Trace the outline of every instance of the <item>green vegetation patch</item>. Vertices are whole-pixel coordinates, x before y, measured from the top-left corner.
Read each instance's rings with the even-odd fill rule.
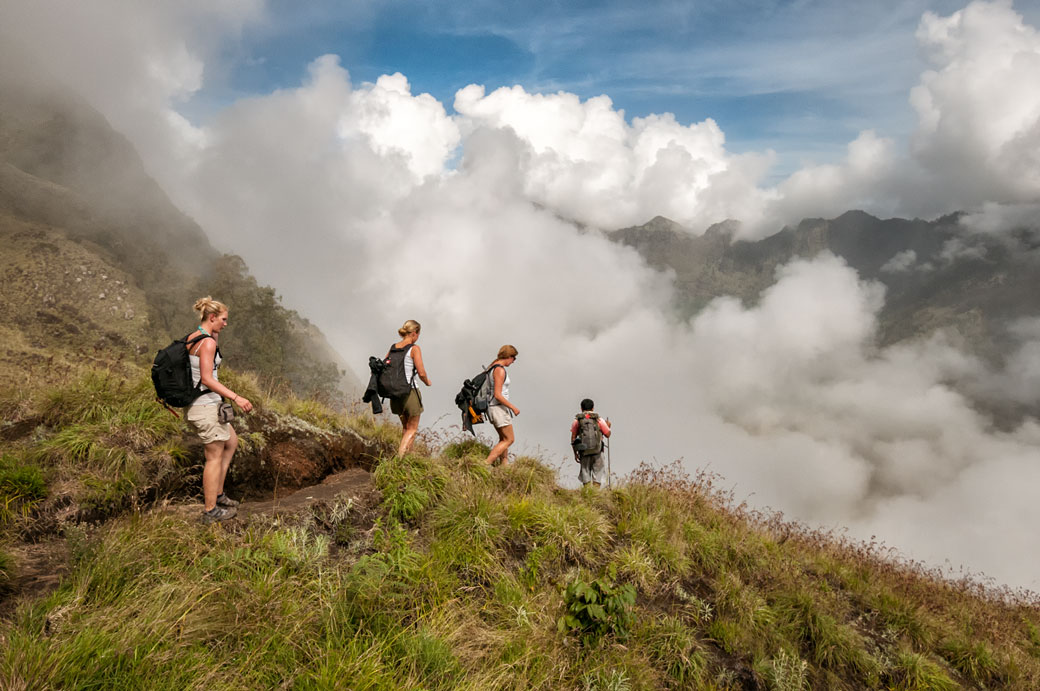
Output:
[[[447,480],[447,475],[443,466],[435,464],[431,458],[415,455],[409,455],[402,457],[397,456],[380,461],[373,477],[376,487],[381,490],[390,516],[403,521],[416,521],[443,493]]]
[[[48,488],[42,472],[37,466],[25,462],[13,455],[3,454],[0,458],[0,527],[19,515],[28,516],[35,505],[47,496]]]
[[[609,579],[601,578],[588,583],[578,579],[569,583],[564,593],[565,612],[558,621],[559,632],[574,634],[586,642],[594,642],[606,635],[611,635],[622,641],[627,638],[634,621],[632,609],[635,604],[636,596],[635,590],[630,584],[616,585]]]

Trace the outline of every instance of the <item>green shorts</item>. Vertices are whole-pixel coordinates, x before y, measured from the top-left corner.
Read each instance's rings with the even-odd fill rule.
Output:
[[[414,387],[406,397],[391,399],[391,412],[396,415],[405,415],[409,417],[418,417],[423,411],[420,393]]]

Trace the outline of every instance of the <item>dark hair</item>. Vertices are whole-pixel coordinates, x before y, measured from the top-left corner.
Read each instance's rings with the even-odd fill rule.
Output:
[[[594,403],[592,399],[586,398],[581,401],[580,405],[581,411],[590,411],[594,409]]]

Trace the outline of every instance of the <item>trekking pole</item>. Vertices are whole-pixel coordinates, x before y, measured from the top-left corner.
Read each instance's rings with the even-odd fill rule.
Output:
[[[608,489],[612,489],[611,482],[611,476],[610,447],[611,445],[608,439],[606,443],[607,453],[607,465],[608,475],[607,479]],[[607,418],[608,426],[609,428],[609,418]]]

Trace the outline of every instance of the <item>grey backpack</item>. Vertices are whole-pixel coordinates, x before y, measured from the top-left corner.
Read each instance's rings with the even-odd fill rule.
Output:
[[[591,412],[584,412],[576,415],[578,423],[578,433],[573,442],[574,450],[581,455],[585,456],[598,454],[602,452],[603,444],[603,435],[599,425],[599,417],[597,413]]]

